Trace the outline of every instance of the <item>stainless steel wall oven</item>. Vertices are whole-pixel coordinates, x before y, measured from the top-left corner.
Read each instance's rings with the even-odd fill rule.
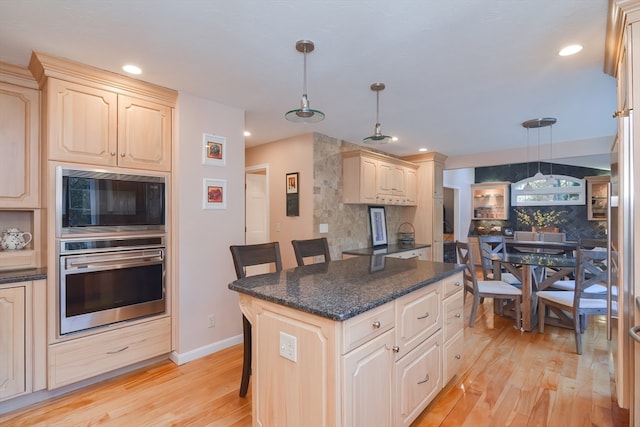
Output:
[[[163,235],[149,236],[139,236],[113,237],[90,239],[59,239],[59,266],[58,294],[59,336],[114,323],[166,312],[166,276],[165,239]]]

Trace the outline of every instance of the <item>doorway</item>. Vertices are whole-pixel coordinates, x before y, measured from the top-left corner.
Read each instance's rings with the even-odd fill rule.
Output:
[[[268,188],[269,174],[268,165],[258,165],[245,168],[245,244],[256,244],[268,242],[270,238],[269,229],[269,193]],[[265,273],[269,272],[269,265],[259,265],[247,268],[247,275],[251,275]]]
[[[443,191],[443,258],[444,262],[449,262],[456,263],[455,241],[458,239],[458,231],[459,227],[456,226],[459,220],[458,209],[458,189],[448,187],[444,187]]]

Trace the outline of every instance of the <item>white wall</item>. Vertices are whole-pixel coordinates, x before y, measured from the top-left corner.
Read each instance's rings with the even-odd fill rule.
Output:
[[[462,169],[445,170],[443,174],[443,183],[444,187],[453,188],[458,189],[458,217],[457,215],[458,222],[453,226],[457,231],[457,236],[460,241],[467,241],[468,232],[471,220],[471,194],[470,185],[475,181],[475,172],[474,168],[466,168]]]
[[[177,125],[174,167],[174,200],[177,205],[174,234],[178,239],[175,245],[177,258],[174,287],[174,317],[177,323],[175,349],[172,359],[179,364],[205,355],[242,341],[242,324],[237,293],[229,290],[227,285],[236,278],[229,246],[244,243],[244,112],[239,110],[186,93],[180,92],[178,101],[176,121]],[[202,210],[203,178],[226,179],[226,200],[227,206],[225,210]],[[202,165],[203,132],[226,137],[226,165],[222,167]],[[208,317],[211,313],[215,315],[215,327],[208,328]]]

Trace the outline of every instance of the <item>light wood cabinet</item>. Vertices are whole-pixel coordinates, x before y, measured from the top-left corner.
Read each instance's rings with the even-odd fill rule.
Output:
[[[391,254],[385,256],[391,258],[409,259],[416,258],[420,260],[429,260],[429,248],[421,248],[419,249],[412,249],[405,251]]]
[[[471,184],[472,210],[472,220],[495,219],[504,220],[508,220],[509,214],[509,192],[510,182],[493,182],[491,183]]]
[[[443,209],[444,201],[443,175],[444,163],[447,157],[438,153],[426,153],[402,158],[420,166],[417,172],[417,194],[416,209],[409,212],[401,219],[414,225],[416,241],[431,244],[431,260],[442,262],[444,254],[443,250],[444,234],[444,213]]]
[[[463,341],[461,317],[462,285],[461,272],[451,276],[342,322],[321,317],[252,297],[246,294],[240,294],[240,307],[252,324],[254,372],[253,377],[253,420],[258,425],[301,425],[312,419],[322,426],[409,426],[446,384],[445,375],[450,379],[459,371]],[[279,343],[282,332],[295,337],[297,357],[294,361],[281,356]],[[454,359],[445,365],[445,357]]]
[[[416,202],[417,183],[416,174],[417,166],[407,162],[380,154],[361,150],[343,153],[343,203],[351,203],[414,206]]]
[[[171,324],[169,316],[155,320],[104,332],[50,345],[48,355],[48,388],[52,389],[88,378],[158,356],[171,352]]]
[[[606,221],[609,201],[608,186],[610,180],[610,176],[589,176],[585,178],[587,185],[587,219],[597,221]]]
[[[0,289],[0,401],[26,392],[25,364],[26,360],[25,345],[26,328],[25,323],[25,290],[24,286]]]
[[[0,285],[0,401],[43,389],[45,385],[44,376],[45,355],[46,341],[44,308],[45,300],[45,287],[44,280],[29,281]]]
[[[3,209],[16,208],[38,208],[40,203],[39,186],[39,163],[40,113],[39,94],[36,83],[26,69],[6,64],[0,62],[0,205]]]
[[[33,53],[29,67],[37,78],[44,93],[44,121],[47,125],[43,139],[46,146],[49,160],[104,166],[113,166],[160,171],[171,171],[171,155],[173,111],[177,95],[174,91],[41,53]]]

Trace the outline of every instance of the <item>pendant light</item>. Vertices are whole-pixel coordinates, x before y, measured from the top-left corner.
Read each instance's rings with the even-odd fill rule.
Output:
[[[382,144],[392,141],[392,136],[382,135],[381,128],[379,118],[379,92],[385,89],[385,83],[374,83],[369,87],[372,91],[376,92],[376,122],[374,130],[374,134],[370,136],[363,139],[363,142],[368,143]]]
[[[309,40],[300,40],[296,42],[296,50],[304,54],[303,81],[303,92],[300,104],[300,108],[291,110],[285,113],[285,118],[290,121],[301,123],[316,123],[322,121],[325,117],[324,113],[318,110],[314,110],[309,107],[309,104],[307,92],[307,53],[314,51],[314,43]]]
[[[545,179],[545,176],[541,173],[540,166],[540,128],[550,126],[552,129],[552,125],[556,123],[556,118],[545,117],[547,118],[540,118],[528,120],[522,123],[522,126],[527,129],[527,145],[529,140],[529,129],[538,129],[538,133],[537,137],[538,141],[538,170],[533,178],[540,180]],[[549,143],[552,144],[552,141]]]

